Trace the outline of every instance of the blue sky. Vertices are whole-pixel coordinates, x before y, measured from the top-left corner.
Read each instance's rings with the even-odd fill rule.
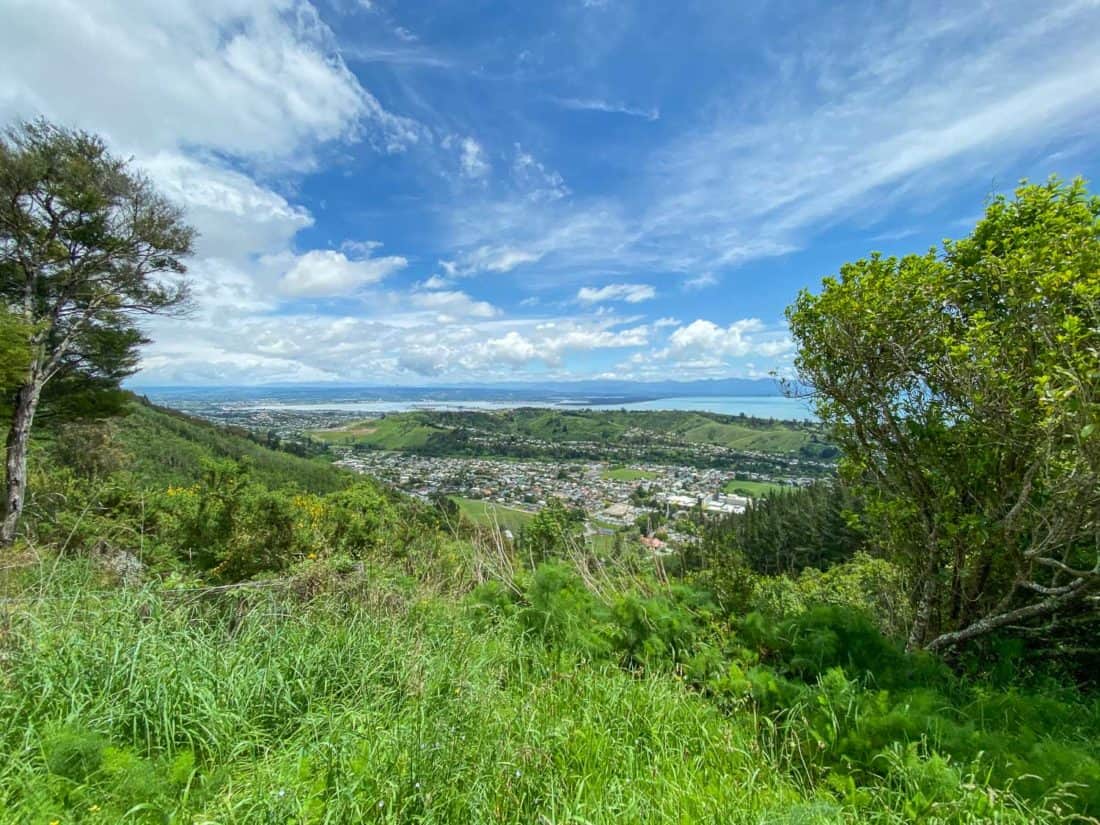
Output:
[[[140,384],[186,384],[338,381],[413,384],[607,377],[650,379],[750,376],[789,371],[793,353],[782,312],[798,291],[868,251],[917,252],[972,227],[990,193],[1010,190],[1018,179],[1097,174],[1100,159],[1100,2],[772,2],[597,0],[482,2],[475,0],[202,0],[144,3],[115,0],[0,0],[0,118],[45,116],[102,133],[184,208],[203,235],[191,268],[197,304],[190,318],[153,321]]]

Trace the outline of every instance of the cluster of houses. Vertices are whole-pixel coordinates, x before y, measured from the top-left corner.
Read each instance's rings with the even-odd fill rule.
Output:
[[[747,497],[719,492],[735,476],[727,470],[655,465],[636,465],[626,477],[609,471],[607,463],[593,462],[560,463],[489,458],[434,457],[384,451],[348,453],[337,462],[351,469],[376,477],[414,496],[427,499],[440,494],[488,500],[510,507],[535,510],[554,497],[582,509],[599,521],[618,526],[633,524],[648,513],[659,512],[670,518],[678,512],[696,510],[715,515],[743,512],[752,502]]]

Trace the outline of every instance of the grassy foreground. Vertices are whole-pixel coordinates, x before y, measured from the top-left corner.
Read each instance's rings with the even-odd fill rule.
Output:
[[[441,613],[437,603],[415,603],[396,590],[362,600],[329,598],[294,608],[269,595],[249,595],[229,608],[144,592],[46,597],[34,612],[21,612],[6,640],[0,785],[3,822],[71,821],[326,822],[757,821],[768,811],[788,811],[803,800],[801,791],[758,750],[752,719],[728,720],[672,680],[634,678],[614,667],[586,667],[527,643],[515,627],[480,630],[472,617]]]
[[[512,619],[492,620],[475,603],[419,594],[409,582],[320,581],[304,574],[289,588],[247,588],[211,596],[151,589],[99,590],[79,562],[67,562],[12,596],[4,605],[0,705],[0,822],[356,823],[360,822],[659,823],[1056,822],[1057,801],[1031,806],[1006,791],[992,791],[938,760],[920,760],[900,747],[888,782],[856,792],[805,777],[799,750],[768,718],[749,709],[725,713],[669,673],[647,676],[544,645]]]

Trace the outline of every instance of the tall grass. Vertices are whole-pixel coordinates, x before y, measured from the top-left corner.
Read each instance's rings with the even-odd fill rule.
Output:
[[[1059,822],[1053,807],[1030,808],[1007,792],[993,795],[951,766],[900,749],[889,782],[869,789],[801,778],[788,744],[767,735],[775,726],[748,710],[728,715],[669,675],[644,677],[541,645],[509,619],[487,627],[467,607],[378,583],[302,601],[289,592],[244,589],[209,597],[144,589],[101,591],[71,563],[0,603],[0,822],[341,823],[378,822],[459,823],[654,823]]]

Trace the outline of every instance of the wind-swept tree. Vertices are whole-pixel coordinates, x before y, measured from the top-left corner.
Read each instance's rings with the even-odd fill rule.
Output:
[[[876,540],[910,568],[915,619],[909,646],[941,649],[999,629],[1029,627],[1032,631],[1060,618],[1097,611],[1100,592],[1100,198],[1090,197],[1081,181],[1068,184],[1053,180],[1044,185],[1022,185],[1012,199],[997,197],[970,236],[923,255],[897,259],[878,256],[848,264],[815,295],[804,291],[787,313],[799,349],[796,363],[801,381],[813,388],[818,412],[845,453],[843,469],[862,491]]]
[[[0,300],[24,334],[26,359],[18,377],[9,389],[11,414],[6,444],[6,470],[0,546],[12,543],[24,504],[28,443],[36,413],[47,387],[64,388],[66,397],[113,387],[136,369],[138,347],[146,341],[137,323],[139,316],[176,311],[186,303],[187,285],[177,277],[186,271],[183,260],[191,252],[194,232],[184,221],[180,210],[156,193],[151,183],[125,160],[112,156],[101,139],[87,132],[65,129],[40,120],[9,128],[0,140]]]

